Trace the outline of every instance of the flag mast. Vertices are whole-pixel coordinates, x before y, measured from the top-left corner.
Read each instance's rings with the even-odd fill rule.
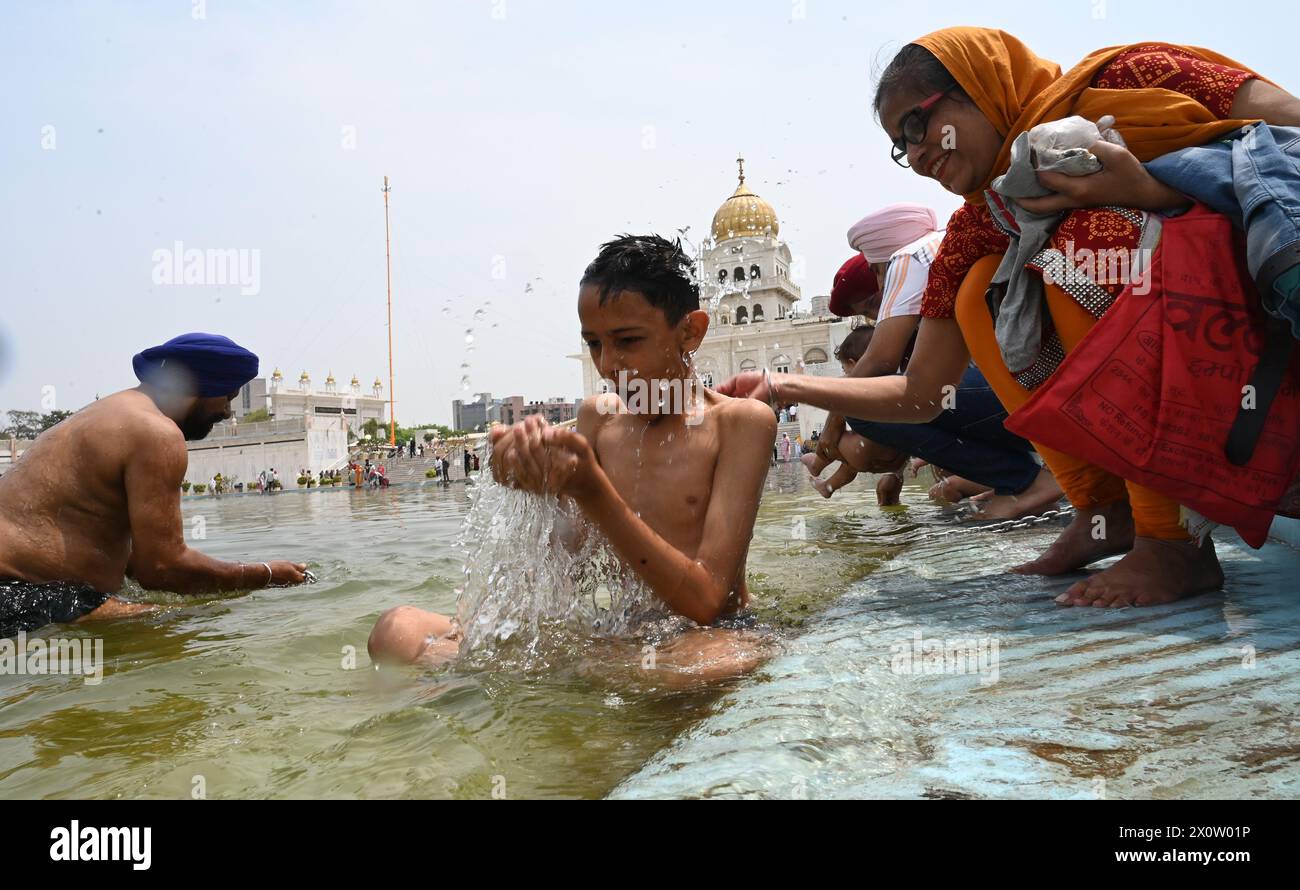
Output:
[[[385,174],[383,187],[385,214],[386,255],[387,292],[388,330],[389,383],[390,401],[390,445],[396,445],[395,432],[395,394],[393,376],[392,325],[391,252],[389,210],[389,194],[390,190],[388,176]]]

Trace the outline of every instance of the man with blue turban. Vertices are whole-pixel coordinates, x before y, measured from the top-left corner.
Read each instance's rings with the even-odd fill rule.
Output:
[[[140,385],[96,401],[42,434],[0,481],[0,639],[52,623],[123,616],[154,608],[146,604],[126,602],[116,596],[128,576],[147,589],[197,594],[296,584],[306,580],[306,565],[284,561],[235,563],[214,559],[186,546],[180,510],[180,487],[189,464],[185,441],[203,439],[217,422],[231,416],[230,402],[258,370],[258,357],[224,336],[190,332],[139,353],[132,360]]]

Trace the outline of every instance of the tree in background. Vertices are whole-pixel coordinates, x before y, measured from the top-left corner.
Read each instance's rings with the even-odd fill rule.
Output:
[[[0,433],[7,437],[13,437],[27,439],[35,438],[41,432],[40,423],[40,413],[33,411],[12,410],[7,412],[8,424]]]
[[[33,411],[12,410],[5,413],[9,424],[0,430],[0,437],[9,438],[33,439],[70,416],[75,412],[56,410],[43,414]]]
[[[262,407],[249,412],[240,419],[240,423],[251,423],[268,421],[270,417],[268,409]]]

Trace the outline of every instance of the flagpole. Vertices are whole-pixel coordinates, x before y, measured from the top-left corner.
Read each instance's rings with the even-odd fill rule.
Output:
[[[393,376],[392,323],[391,251],[389,212],[389,194],[390,190],[388,176],[385,175],[383,188],[385,213],[386,255],[387,290],[388,328],[389,380],[390,404],[390,445],[396,445],[395,432],[395,394]]]

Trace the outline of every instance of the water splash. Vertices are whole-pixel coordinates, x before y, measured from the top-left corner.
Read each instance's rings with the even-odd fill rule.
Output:
[[[572,503],[529,494],[497,484],[486,471],[473,491],[470,509],[458,543],[464,554],[464,583],[458,600],[457,619],[462,635],[460,657],[500,667],[503,663],[522,668],[542,668],[583,648],[583,643],[599,637],[621,637],[674,621],[651,591],[620,560],[599,530],[590,525]]]
[[[704,250],[685,237],[687,229],[677,229],[683,249],[692,260],[687,276],[697,288],[700,296],[701,308],[713,312],[717,310],[722,300],[726,297],[738,295],[747,300],[751,299],[750,290],[753,282],[748,279],[737,281],[732,279],[718,280],[704,274]],[[734,257],[735,264],[743,266],[748,262],[742,245],[751,239],[741,238],[741,252]],[[728,238],[734,238],[734,232],[728,232]]]

